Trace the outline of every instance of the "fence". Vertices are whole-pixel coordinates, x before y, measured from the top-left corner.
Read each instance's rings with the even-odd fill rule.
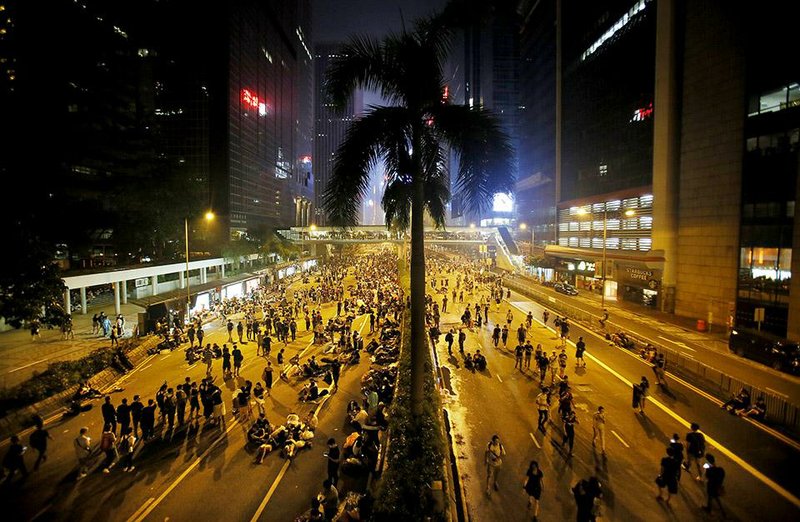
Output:
[[[637,353],[649,343],[660,353],[664,353],[668,370],[722,400],[727,400],[742,388],[749,389],[752,399],[763,395],[767,405],[766,424],[780,427],[795,433],[800,432],[800,406],[789,402],[784,398],[766,390],[730,376],[708,365],[688,357],[669,347],[640,339],[637,335],[611,323],[606,323],[606,328],[601,330],[599,321],[601,317],[569,304],[535,288],[536,283],[523,277],[506,275],[503,281],[505,286],[513,291],[526,296],[562,315],[601,335],[618,333],[624,331],[626,336],[634,342],[635,346],[633,350]]]

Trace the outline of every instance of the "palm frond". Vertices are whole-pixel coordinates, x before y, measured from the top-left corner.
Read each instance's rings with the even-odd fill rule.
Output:
[[[391,35],[380,42],[365,35],[356,35],[338,49],[336,58],[332,60],[325,74],[325,88],[327,98],[339,112],[344,110],[350,97],[355,89],[360,88],[379,91],[383,97],[393,103],[402,102],[402,93],[397,84],[397,78],[393,73],[394,69],[392,53],[386,50],[391,49],[393,40]]]
[[[386,155],[388,145],[393,143],[397,136],[402,136],[408,127],[409,117],[408,110],[402,107],[371,107],[370,111],[363,117],[352,123],[343,141],[337,150],[331,175],[322,198],[322,206],[334,226],[354,226],[358,220],[360,202],[368,191],[369,173],[382,156]]]
[[[387,185],[381,203],[385,213],[385,220],[387,228],[394,228],[400,230],[406,230],[410,225],[411,203],[411,186],[408,180],[399,177]]]
[[[494,194],[501,192],[510,193],[514,186],[513,157],[514,152],[507,134],[501,129],[498,121],[492,114],[482,108],[459,105],[441,105],[432,109],[432,115],[436,132],[454,151],[459,162],[456,189],[463,197],[465,204],[468,208],[478,211],[485,210],[491,204]]]

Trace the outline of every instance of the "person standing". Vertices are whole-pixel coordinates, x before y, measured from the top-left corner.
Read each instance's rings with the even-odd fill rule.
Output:
[[[136,436],[132,433],[128,433],[123,435],[122,436],[119,446],[120,460],[120,464],[124,472],[131,472],[135,470],[135,467],[132,462],[136,441]]]
[[[101,437],[100,448],[105,454],[105,459],[103,465],[102,464],[104,474],[109,474],[111,469],[114,465],[117,457],[116,436],[110,423],[106,423]]]
[[[202,327],[198,327],[198,328],[196,333],[198,341],[198,347],[202,348],[204,335],[204,331]]]
[[[229,318],[226,325],[226,329],[228,334],[228,342],[233,343],[233,339],[232,334],[234,327],[233,323]]]
[[[686,453],[686,460],[683,467],[687,472],[691,473],[692,463],[694,463],[697,470],[696,481],[702,481],[702,471],[700,461],[705,455],[705,449],[706,445],[704,435],[699,431],[700,427],[698,423],[692,423],[690,432],[686,434],[685,439],[687,444]]]
[[[337,484],[339,475],[340,459],[340,450],[334,438],[329,438],[327,442],[328,450],[324,455],[327,460],[327,477],[333,486]]]
[[[452,346],[454,341],[454,337],[453,334],[454,330],[451,328],[445,336],[445,340],[447,343],[447,347],[449,356],[452,356]]]
[[[533,347],[529,339],[524,346],[524,368],[528,371],[530,368],[531,360],[533,353]]]
[[[509,334],[508,326],[507,325],[503,325],[501,336],[501,338],[504,348],[508,347],[507,346],[507,342]]]
[[[88,434],[88,427],[80,427],[79,436],[75,438],[73,444],[78,462],[78,479],[85,477],[88,473],[88,468],[91,457],[91,439]]]
[[[712,501],[715,500],[720,510],[724,516],[725,511],[721,503],[720,497],[724,495],[724,486],[725,472],[723,468],[715,464],[715,457],[711,454],[706,454],[705,475],[706,482],[707,504],[703,509],[710,513],[712,506]]]
[[[238,339],[239,339],[239,343],[243,343],[242,336],[244,332],[244,328],[242,323],[243,322],[239,321],[236,327]]]
[[[147,406],[142,407],[141,417],[140,419],[142,431],[142,439],[146,441],[153,437],[154,433],[156,406],[153,399],[149,399]]]
[[[269,396],[271,395],[271,389],[273,385],[273,368],[270,361],[268,359],[266,367],[263,369],[262,378],[264,380],[266,389],[266,395]]]
[[[581,336],[576,344],[576,367],[580,367],[585,368],[586,364],[584,360],[584,354],[586,347],[585,343],[582,336]]]
[[[111,396],[106,396],[104,400],[105,401],[101,408],[101,411],[104,423],[110,425],[111,431],[115,433],[117,424],[116,410],[111,401]]]
[[[537,395],[536,400],[538,415],[538,428],[541,432],[546,434],[546,424],[549,418],[550,401],[548,388],[544,387],[541,392]]]
[[[605,455],[605,430],[606,420],[604,408],[603,406],[599,406],[593,417],[593,439],[592,443],[593,447],[599,447],[602,455]]]
[[[175,404],[178,422],[179,426],[182,427],[185,422],[185,417],[187,401],[187,394],[183,386],[178,386],[175,395]]]
[[[575,412],[571,408],[562,414],[562,419],[564,426],[564,436],[562,440],[562,447],[568,444],[569,449],[568,456],[572,456],[573,454],[575,431],[575,426],[578,422]]]
[[[534,460],[532,460],[526,473],[526,476],[523,482],[523,487],[528,496],[528,510],[533,510],[533,520],[538,522],[538,517],[540,505],[540,500],[542,489],[542,484],[543,474],[539,467],[538,462]]]
[[[490,495],[491,488],[493,487],[495,491],[499,490],[497,480],[500,469],[503,463],[502,457],[506,455],[506,450],[500,440],[499,436],[495,434],[487,445],[485,453],[485,464],[487,469],[486,494]]]
[[[235,377],[239,377],[242,363],[244,358],[240,348],[235,344],[232,351],[233,365],[233,374]]]
[[[127,398],[122,398],[121,403],[116,410],[116,417],[118,422],[120,426],[120,435],[125,435],[130,431],[131,417],[131,407],[127,403]]]
[[[133,401],[131,405],[130,410],[131,418],[133,426],[133,433],[138,436],[138,430],[144,405],[142,403],[139,395],[134,395]]]
[[[523,371],[523,363],[524,347],[522,344],[518,344],[515,349],[515,364],[514,369],[519,368],[520,371]]]
[[[462,355],[464,352],[464,343],[466,339],[466,335],[463,329],[463,327],[459,332],[458,336],[459,350]]]
[[[36,428],[29,437],[29,445],[38,452],[38,456],[33,467],[34,471],[38,470],[40,464],[47,460],[47,451],[48,441],[52,439],[48,431],[44,429],[43,419],[37,415],[36,420]]]

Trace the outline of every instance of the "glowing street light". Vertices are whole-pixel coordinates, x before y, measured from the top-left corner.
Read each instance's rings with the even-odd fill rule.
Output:
[[[188,217],[185,217],[185,244],[186,274],[187,303],[186,314],[186,319],[189,318],[191,307],[189,268],[189,244],[188,221]],[[209,209],[204,215],[205,221],[210,222],[215,219],[215,214]]]

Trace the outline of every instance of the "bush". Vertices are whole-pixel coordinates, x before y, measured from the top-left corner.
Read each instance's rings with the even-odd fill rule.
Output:
[[[101,348],[80,359],[72,361],[60,361],[49,364],[47,370],[41,373],[36,373],[31,379],[11,388],[0,391],[0,416],[4,416],[9,411],[29,406],[60,393],[92,377],[103,370],[109,367],[116,350],[111,348]]]
[[[425,396],[430,399],[425,401],[423,415],[418,421],[412,415],[410,396],[411,386],[410,334],[408,336],[409,314],[407,310],[403,317],[403,345],[398,364],[398,380],[390,416],[390,430],[391,438],[387,457],[387,468],[378,487],[375,508],[375,520],[393,521],[423,520],[433,515],[433,499],[426,493],[434,481],[444,481],[443,463],[445,447],[440,420],[441,402],[433,377],[430,360],[426,365]]]

